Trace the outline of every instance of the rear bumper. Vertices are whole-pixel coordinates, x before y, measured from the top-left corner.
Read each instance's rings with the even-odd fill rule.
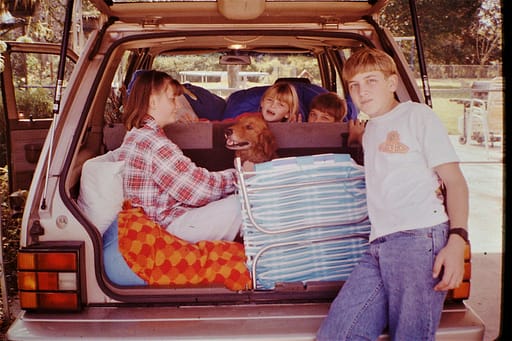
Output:
[[[328,304],[291,304],[285,305],[182,307],[91,307],[78,314],[37,314],[22,312],[7,333],[8,340],[38,340],[42,339],[93,340],[123,339],[128,340],[244,340],[314,340],[317,329],[327,313]],[[475,313],[464,305],[445,307],[436,340],[483,340],[484,325]],[[387,336],[383,334],[379,340],[388,340]]]

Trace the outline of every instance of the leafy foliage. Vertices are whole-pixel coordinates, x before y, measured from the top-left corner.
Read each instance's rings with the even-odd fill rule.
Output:
[[[477,13],[478,21],[474,21],[471,26],[469,31],[475,42],[475,56],[476,60],[479,64],[484,65],[497,59],[497,52],[502,50],[502,27],[503,21],[500,11],[500,5],[498,0],[483,0],[482,4]]]
[[[38,118],[44,118],[51,117],[53,101],[51,94],[47,89],[41,88],[27,88],[29,89],[17,90],[16,95],[18,108],[19,112],[23,112],[26,118],[31,117],[35,119]]]
[[[429,63],[438,64],[478,64],[483,65],[502,61],[501,30],[502,24],[500,0],[416,0],[420,26],[427,59]],[[10,32],[11,36],[3,39],[15,39],[21,35],[29,37],[35,41],[60,42],[63,22],[65,1],[59,0],[24,0],[28,2],[36,2],[38,7],[36,15],[27,21],[26,27]],[[409,0],[391,0],[382,13],[379,22],[390,30],[397,37],[413,36],[413,28],[410,15]],[[94,6],[88,1],[84,0],[82,4],[82,12],[84,16],[94,16],[98,13]],[[201,70],[210,70],[207,66],[201,65]]]
[[[9,205],[8,171],[6,166],[0,168],[0,193],[2,240],[4,268],[8,289],[9,296],[14,296],[17,292],[17,283],[16,262],[17,252],[19,248],[19,233],[21,221],[21,217],[12,217]]]
[[[7,167],[0,167],[0,204],[2,237],[1,244],[3,251],[3,271],[5,276],[7,288],[7,295],[9,298],[13,298],[17,296],[17,274],[16,263],[17,252],[19,248],[19,234],[21,222],[21,217],[11,217],[8,201],[9,201],[8,171]],[[4,335],[11,322],[10,320],[11,316],[5,316],[5,312],[0,309],[0,335]],[[3,303],[0,296],[0,307],[3,307]]]
[[[490,32],[491,27],[496,30],[491,37],[500,37],[496,40],[501,41],[501,15],[498,0],[417,0],[417,11],[426,59],[432,64],[487,64],[491,62],[501,62],[501,45],[496,43],[483,48],[483,38],[488,40],[489,36],[474,34],[479,31],[475,27],[487,28],[481,32]],[[390,2],[381,15],[380,21],[382,25],[390,29],[395,37],[413,36],[413,27],[410,15],[409,0],[395,0]]]

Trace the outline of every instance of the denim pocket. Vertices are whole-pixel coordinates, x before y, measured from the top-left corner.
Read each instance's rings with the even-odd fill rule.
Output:
[[[449,225],[448,223],[443,223],[432,227],[432,245],[435,257],[439,253],[442,248],[446,245],[448,239]]]

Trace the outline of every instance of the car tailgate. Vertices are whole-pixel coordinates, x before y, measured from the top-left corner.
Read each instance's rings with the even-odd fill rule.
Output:
[[[314,340],[316,332],[328,311],[329,303],[305,303],[298,304],[222,306],[154,307],[150,309],[143,307],[90,307],[78,314],[32,314],[24,311],[9,331],[8,340],[64,339],[71,340],[75,339],[100,340],[113,339],[146,340],[155,339],[178,340],[279,340]],[[461,303],[445,308],[440,326],[437,332],[436,340],[482,340],[484,331],[483,324],[473,311]],[[387,335],[382,335],[378,340],[388,340]]]

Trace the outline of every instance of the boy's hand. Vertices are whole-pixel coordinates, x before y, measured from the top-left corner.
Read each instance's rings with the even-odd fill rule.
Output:
[[[433,289],[437,291],[444,291],[457,288],[462,282],[464,274],[464,256],[466,245],[464,241],[459,237],[455,235],[451,235],[446,245],[439,253],[435,259],[433,270],[433,278],[438,278],[442,270],[443,274],[441,280]]]
[[[351,120],[348,122],[349,130],[349,134],[347,142],[348,146],[357,145],[361,145],[362,143],[362,138],[365,128],[367,121],[360,120],[358,119],[354,119],[356,120]]]
[[[458,163],[452,162],[439,165],[434,168],[438,176],[445,186],[446,198],[445,204],[451,226],[467,226],[469,203],[468,187]],[[464,255],[466,244],[464,240],[458,235],[453,234],[449,236],[447,243],[437,256],[434,263],[433,272],[433,277],[438,278],[443,270],[441,281],[435,286],[434,290],[444,290],[453,289],[459,286],[463,280],[464,270]]]

